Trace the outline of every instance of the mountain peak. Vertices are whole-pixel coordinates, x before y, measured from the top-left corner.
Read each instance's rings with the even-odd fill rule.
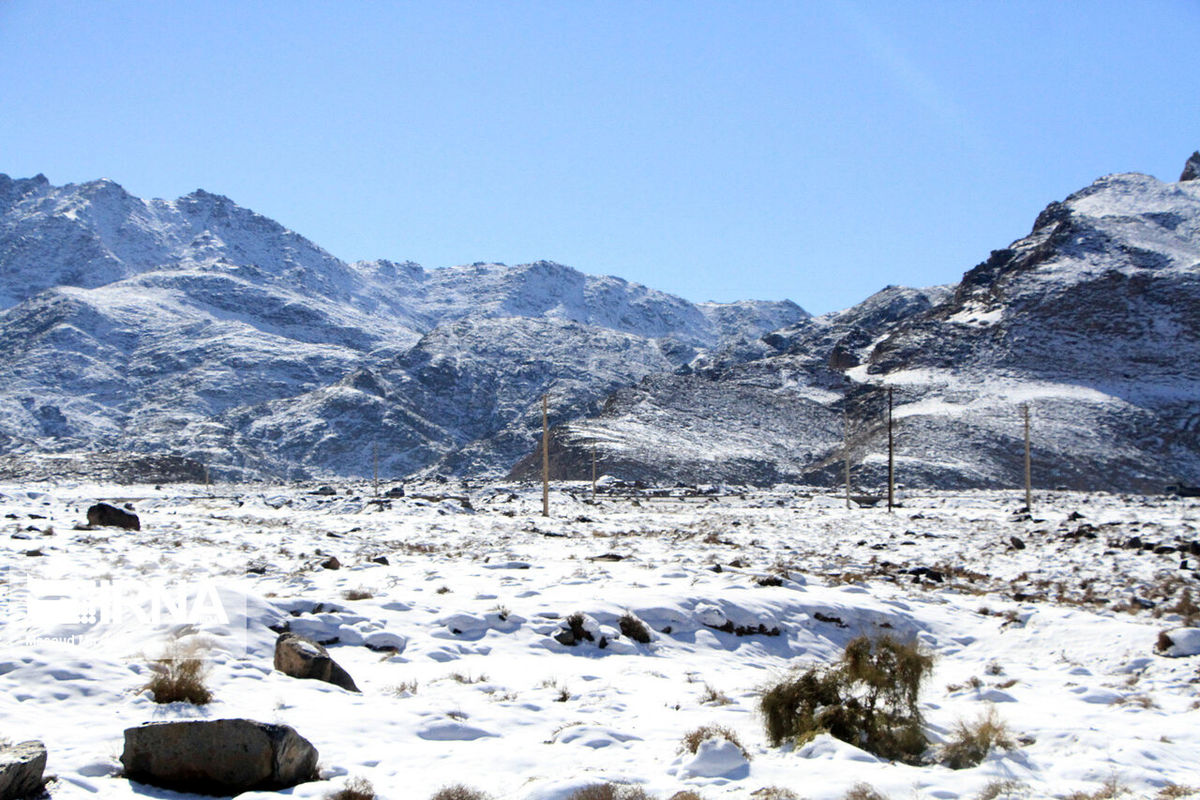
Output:
[[[1180,182],[1200,179],[1200,151],[1195,151],[1189,158],[1181,175]]]

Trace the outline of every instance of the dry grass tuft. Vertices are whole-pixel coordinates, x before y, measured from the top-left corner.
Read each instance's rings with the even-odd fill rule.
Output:
[[[752,792],[751,796],[760,800],[801,800],[800,796],[791,790],[783,787],[773,786],[766,786]]]
[[[853,786],[843,795],[842,800],[888,800],[888,798],[873,787],[866,783],[860,782]]]
[[[357,777],[349,779],[341,790],[325,794],[325,800],[375,800],[376,793],[372,784],[364,778]]]
[[[151,692],[155,703],[164,704],[178,702],[185,702],[197,705],[205,705],[213,699],[212,691],[204,684],[208,673],[208,666],[204,660],[207,650],[202,644],[193,640],[189,642],[175,641],[168,645],[163,656],[152,661],[149,665],[154,674],[142,688]]]
[[[652,796],[648,794],[641,787],[624,784],[606,783],[592,785],[576,791],[569,796],[566,800],[653,800]]]
[[[1162,787],[1156,796],[1156,800],[1174,800],[1186,798],[1200,797],[1200,787],[1195,787],[1168,783],[1166,786]]]
[[[1114,771],[1103,783],[1100,789],[1093,793],[1089,793],[1082,791],[1077,791],[1065,796],[1061,800],[1114,800],[1129,793],[1128,787],[1123,784],[1118,775]]]
[[[1028,797],[1028,786],[1020,781],[1009,779],[994,779],[984,786],[976,800],[1022,800]]]
[[[619,627],[622,635],[638,643],[646,644],[651,641],[651,634],[649,629],[644,622],[631,613],[626,613],[619,620]]]
[[[987,712],[972,724],[962,721],[958,722],[953,732],[952,738],[941,747],[940,761],[952,769],[960,769],[977,765],[982,762],[989,752],[994,748],[1011,749],[1016,746],[1004,722],[1000,720],[994,708],[989,708]]]
[[[404,698],[416,695],[418,691],[419,685],[418,681],[414,679],[389,687],[387,691],[398,698]]]
[[[448,679],[460,684],[464,684],[468,685],[486,682],[489,680],[488,676],[482,673],[474,677],[469,673],[458,672],[456,671],[447,676]]]
[[[454,784],[440,789],[431,796],[430,800],[490,800],[492,796],[487,793],[477,789],[461,784]]]
[[[348,589],[342,592],[342,596],[345,600],[354,601],[370,599],[374,596],[372,591],[362,587],[352,589]]]
[[[696,753],[701,743],[709,738],[722,738],[734,744],[748,761],[752,757],[733,730],[727,727],[716,725],[705,725],[694,729],[685,734],[681,741],[678,752]]]
[[[732,703],[731,699],[726,695],[709,684],[705,682],[705,689],[700,698],[701,704],[722,705],[728,705]]]

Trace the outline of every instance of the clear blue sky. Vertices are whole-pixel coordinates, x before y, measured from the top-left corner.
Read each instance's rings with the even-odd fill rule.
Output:
[[[168,2],[0,0],[0,171],[20,178],[43,172],[55,184],[110,177],[138,196],[173,198],[202,186],[270,216],[347,260],[383,257],[434,267],[483,260],[517,263],[545,258],[643,283],[693,299],[791,298],[815,313],[848,306],[887,284],[946,283],[1029,229],[1040,208],[1109,172],[1141,171],[1174,181],[1200,138],[1200,2],[582,2]]]

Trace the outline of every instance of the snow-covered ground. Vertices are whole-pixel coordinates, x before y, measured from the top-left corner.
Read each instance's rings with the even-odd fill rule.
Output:
[[[1023,500],[1016,492],[907,496],[893,515],[878,507],[847,510],[840,498],[795,488],[682,498],[604,497],[593,503],[583,486],[557,486],[549,519],[540,516],[540,489],[515,485],[410,484],[407,497],[378,502],[369,484],[338,484],[334,494],[313,494],[309,487],[59,485],[0,485],[0,739],[45,741],[53,797],[185,797],[128,782],[118,774],[123,729],[149,720],[238,717],[290,724],[318,748],[323,779],[289,790],[294,798],[322,798],[356,775],[370,780],[383,798],[424,798],[447,784],[466,783],[508,800],[563,800],[581,786],[603,781],[635,782],[657,798],[688,788],[705,798],[751,797],[762,787],[783,787],[812,800],[839,798],[863,781],[890,798],[1060,797],[1118,782],[1134,796],[1157,797],[1169,784],[1200,785],[1200,657],[1167,658],[1154,652],[1159,632],[1183,624],[1176,608],[1186,588],[1199,600],[1200,501],[1058,493],[1036,494],[1033,515],[1016,513]],[[769,746],[756,708],[760,689],[795,667],[831,662],[853,636],[884,633],[920,640],[936,660],[920,699],[931,741],[945,740],[958,720],[974,721],[992,707],[1020,745],[967,769],[889,763],[825,735],[798,748]],[[212,704],[157,706],[141,689],[168,633],[145,623],[53,625],[26,615],[32,590],[45,578],[135,595],[140,587],[217,586],[223,607],[246,613],[210,630]],[[362,694],[272,671],[275,630],[282,624],[322,642],[355,679]],[[95,501],[130,502],[141,518],[141,531],[75,528]],[[681,755],[681,737],[703,724],[735,730],[751,760],[715,744]],[[554,638],[577,611],[594,641],[567,647]],[[629,612],[654,631],[648,645],[619,634],[618,620]],[[77,636],[75,640],[27,642],[30,623],[41,636]],[[1009,795],[994,794],[1000,781],[1012,781]],[[333,555],[341,569],[321,567]]]

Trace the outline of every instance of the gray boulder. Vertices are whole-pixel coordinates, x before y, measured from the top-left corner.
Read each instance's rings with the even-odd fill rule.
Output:
[[[352,678],[329,654],[325,647],[297,634],[288,632],[280,635],[277,640],[274,653],[274,668],[295,678],[321,680],[338,686],[349,691],[356,692],[360,691]]]
[[[0,746],[0,800],[14,800],[40,794],[43,790],[44,780],[43,775],[48,753],[43,743],[39,741],[26,741],[14,745]]]
[[[288,725],[263,723],[245,719],[152,722],[124,730],[125,744],[121,759],[127,778],[152,785],[188,792],[231,795],[254,789],[282,789],[315,779],[318,751]]]

